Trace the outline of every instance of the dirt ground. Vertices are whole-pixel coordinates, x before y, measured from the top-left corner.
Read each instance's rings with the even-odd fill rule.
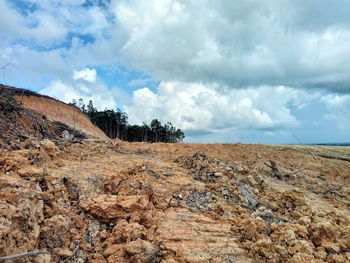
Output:
[[[162,262],[166,263],[189,262],[350,262],[350,161],[319,157],[318,161],[301,146],[224,144],[153,144],[110,141],[53,142],[48,140],[37,141],[28,139],[20,144],[19,149],[11,150],[4,148],[0,152],[0,257],[36,250],[47,251],[51,254],[23,258],[13,262]],[[309,146],[313,152],[350,157],[350,147]]]
[[[54,121],[64,123],[69,126],[81,132],[86,134],[89,138],[93,138],[108,139],[108,137],[96,126],[91,122],[88,116],[83,113],[78,109],[71,106],[58,101],[54,100],[50,98],[35,96],[13,96],[17,103],[26,108],[34,111],[44,115]]]
[[[16,148],[17,139],[31,138],[42,139],[47,138],[52,140],[62,138],[62,132],[65,130],[76,137],[83,138],[108,139],[108,137],[96,126],[90,121],[89,117],[76,108],[50,97],[39,94],[32,91],[13,87],[0,84],[0,141],[6,141],[8,147],[11,143],[11,148]]]

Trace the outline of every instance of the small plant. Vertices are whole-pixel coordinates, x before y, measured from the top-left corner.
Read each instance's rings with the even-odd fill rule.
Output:
[[[12,96],[8,95],[6,95],[5,97],[4,95],[4,100],[7,102],[11,103],[14,102],[14,98]]]

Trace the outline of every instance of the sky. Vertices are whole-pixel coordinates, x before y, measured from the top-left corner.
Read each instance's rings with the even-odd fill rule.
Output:
[[[346,0],[329,1],[323,0],[163,0],[0,0],[0,67],[8,65],[0,71],[0,83],[28,89],[68,102],[81,98],[87,103],[90,99],[98,109],[121,109],[128,113],[130,123],[140,124],[156,118],[163,122],[168,121],[185,132],[187,142],[264,143],[298,143],[294,135],[305,143],[329,143],[350,142],[350,17],[348,13],[350,2]]]

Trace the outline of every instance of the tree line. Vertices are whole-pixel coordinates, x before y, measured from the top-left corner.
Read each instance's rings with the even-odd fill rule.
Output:
[[[158,119],[154,119],[148,124],[144,121],[142,125],[132,125],[128,123],[128,116],[126,112],[122,112],[119,108],[116,112],[112,109],[106,109],[103,111],[98,111],[94,106],[91,99],[86,106],[82,98],[77,101],[75,100],[68,104],[77,108],[89,117],[93,124],[97,126],[109,137],[113,139],[118,138],[125,141],[134,142],[161,142],[172,143],[181,142],[185,137],[184,133],[179,129],[175,128],[169,121],[163,125]]]

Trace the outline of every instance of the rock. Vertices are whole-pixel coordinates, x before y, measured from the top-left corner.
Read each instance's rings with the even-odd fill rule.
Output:
[[[263,182],[264,181],[262,176],[260,175],[256,175],[254,178],[256,182],[257,182],[260,186]]]
[[[159,249],[154,245],[148,241],[139,239],[135,240],[137,241],[133,241],[126,244],[115,244],[111,246],[104,250],[103,255],[108,258],[108,262],[121,262],[125,263],[129,262],[136,263],[142,262],[141,263],[155,262],[154,263],[160,262]]]
[[[319,247],[316,249],[317,250],[313,252],[313,254],[315,257],[316,258],[322,260],[324,260],[327,256],[327,254],[324,248],[323,247]]]
[[[89,256],[89,261],[87,262],[96,263],[106,263],[106,261],[104,257],[99,253],[94,253],[90,255]]]
[[[47,139],[43,139],[45,140],[40,141],[40,144],[48,155],[52,158],[56,157],[56,155],[59,150],[55,143]]]
[[[228,172],[233,171],[231,167],[227,166],[225,166],[225,170]]]
[[[26,152],[24,151],[15,151],[17,152],[12,152],[6,156],[8,158],[2,158],[4,159],[0,160],[0,163],[4,172],[8,172],[15,171],[23,167],[29,166],[31,165],[30,162],[26,156]]]
[[[113,255],[113,257],[124,257],[125,253],[125,252],[124,248],[125,244],[115,244],[108,247],[108,248],[104,250],[103,255],[105,257],[111,257],[109,256]]]
[[[100,239],[104,240],[110,237],[109,231],[108,233],[106,230],[104,230],[98,233]]]
[[[327,257],[327,262],[334,263],[348,263],[350,259],[350,255],[347,256],[345,255],[332,254]]]
[[[302,216],[304,217],[300,217],[298,221],[299,223],[303,225],[307,225],[311,224],[311,220],[309,216]]]
[[[277,202],[271,201],[273,202],[269,202],[268,205],[271,210],[275,211],[279,210],[280,207],[279,206],[278,202]]]
[[[114,219],[125,219],[130,217],[130,212],[140,213],[141,211],[146,209],[149,203],[149,197],[146,195],[124,196],[110,195],[101,195],[97,197],[81,203],[81,207],[86,211],[96,216],[105,221],[114,221]]]
[[[294,231],[298,236],[299,237],[306,238],[308,235],[308,231],[306,227],[302,225],[298,224],[295,224],[293,229]]]
[[[295,240],[296,237],[294,231],[289,229],[289,230],[286,231],[285,236],[285,240],[287,243],[293,240]]]
[[[35,260],[36,260],[37,263],[51,263],[52,261],[51,255],[49,254],[44,254],[36,256]]]
[[[89,243],[94,246],[98,246],[100,242],[100,236],[98,235],[100,230],[100,223],[96,220],[90,220],[88,226]]]
[[[118,256],[119,257],[123,257],[124,255],[124,249],[123,251],[124,244],[113,244],[115,245],[108,246],[103,252],[103,256],[108,257],[112,255]],[[119,255],[116,255],[117,254]]]
[[[143,239],[147,237],[147,232],[145,227],[135,222],[129,223],[125,220],[120,220],[114,228],[113,228],[111,236],[107,241],[107,244],[111,245],[114,244],[126,243],[137,240],[138,239]]]
[[[273,246],[271,239],[267,238],[261,238],[256,242],[251,245],[251,249],[255,254],[260,255],[268,259],[272,259],[275,255],[272,248]]]
[[[27,139],[27,140],[21,143],[21,146],[26,149],[35,149],[39,148],[39,146],[37,142],[31,139]]]
[[[1,255],[12,255],[22,253],[25,251],[31,251],[38,250],[38,240],[40,232],[40,226],[44,218],[43,211],[43,201],[37,198],[41,193],[41,189],[33,182],[24,180],[16,176],[8,176],[0,174],[0,247]],[[47,262],[43,256],[39,262]]]
[[[298,190],[288,190],[283,193],[283,197],[286,201],[287,206],[288,208],[292,208],[298,206],[304,205],[305,203],[305,201],[304,196],[302,192]],[[289,204],[291,205],[288,205]]]
[[[318,263],[312,255],[310,255],[303,253],[296,253],[292,258],[285,262],[288,263],[306,263],[304,262],[313,263]]]
[[[162,241],[163,246],[162,251],[167,252],[163,255],[165,259],[172,258],[174,253],[176,261],[181,262],[209,262],[214,258],[219,262],[232,262],[230,257],[238,262],[249,262],[249,259],[243,255],[243,251],[239,248],[236,242],[236,235],[231,230],[231,224],[213,220],[203,213],[191,213],[188,209],[178,208],[169,208],[163,213],[159,215],[161,217],[156,220],[159,224],[155,234],[155,239]]]
[[[125,250],[130,256],[131,254],[131,258],[130,262],[140,262],[145,263],[152,262],[157,263],[155,262],[160,262],[160,259],[158,254],[159,252],[158,248],[148,241],[139,239],[137,240],[129,243],[125,245]]]
[[[291,256],[292,255],[300,253],[303,253],[308,255],[312,255],[313,253],[314,247],[308,242],[304,240],[295,240],[295,239],[293,240],[288,242],[289,247],[288,248],[288,252]]]
[[[235,172],[239,172],[238,173],[242,171],[243,171],[243,169],[240,164],[235,164],[233,167],[233,171]]]
[[[63,249],[61,249],[57,251],[57,255],[61,257],[68,258],[69,258],[73,255],[72,251],[68,250],[70,249],[65,248]]]
[[[235,159],[241,168],[235,179],[229,179],[228,172],[234,172],[203,154],[192,154],[205,146],[199,145],[184,147],[180,144],[166,144],[126,143],[114,148],[104,142],[84,141],[78,144],[57,141],[62,152],[57,152],[54,162],[44,148],[0,152],[0,254],[7,255],[32,250],[49,250],[53,262],[65,261],[103,263],[159,262],[160,253],[162,262],[172,263],[181,262],[193,263],[212,262],[306,262],[349,262],[350,233],[347,192],[341,189],[347,187],[347,171],[342,161],[327,160],[327,165],[314,162],[303,162],[305,155],[297,151],[266,151],[266,156],[276,159],[285,173],[289,168],[306,167],[308,175],[297,181],[289,180],[282,182],[266,175],[271,172],[260,160],[249,159],[256,156],[256,146],[244,158],[239,149],[225,153],[225,157],[230,166]],[[239,188],[239,182],[245,182],[244,186],[262,205],[254,210],[250,210]],[[208,145],[208,151],[216,158],[221,154],[219,145]],[[180,163],[172,162],[180,153],[188,156]],[[22,260],[41,262],[41,256]],[[40,180],[23,180],[27,177],[40,178]],[[157,179],[152,173],[159,175],[170,174]],[[320,178],[320,168],[327,176]],[[315,192],[312,186],[317,186],[321,191]],[[301,155],[300,160],[291,157]],[[135,153],[137,149],[142,155]]]
[[[336,230],[333,225],[329,222],[327,221],[323,221],[314,225],[312,233],[312,241],[316,246],[320,246],[325,242],[334,242],[337,238],[338,235]]]
[[[336,244],[332,242],[323,241],[322,243],[322,247],[326,249],[324,250],[328,253],[338,253],[340,250],[339,246]]]
[[[70,218],[68,216],[64,215],[56,215],[44,220],[43,224],[41,228],[40,239],[40,246],[44,247],[53,248],[61,247],[65,240],[68,240],[69,236],[65,235],[69,230],[72,223]]]
[[[252,186],[253,187],[254,187],[258,184],[257,183],[252,175],[248,175],[245,180],[245,182]]]
[[[72,140],[74,137],[75,136],[71,134],[66,130],[65,129],[62,133],[62,139],[66,141]]]
[[[44,168],[40,167],[32,166],[27,166],[23,168],[22,168],[17,171],[20,176],[23,177],[32,177],[38,179],[42,179],[43,175],[44,177],[45,172]]]

